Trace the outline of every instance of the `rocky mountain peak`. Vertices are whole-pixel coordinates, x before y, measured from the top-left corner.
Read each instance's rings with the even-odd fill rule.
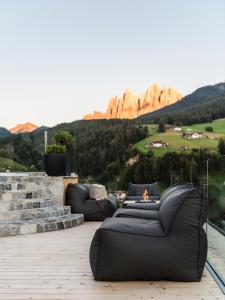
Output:
[[[107,109],[105,113],[95,112],[91,114],[84,116],[84,119],[88,120],[93,119],[108,119],[112,118],[129,119],[135,118],[139,116],[159,109],[171,104],[175,103],[181,99],[182,95],[175,89],[170,87],[166,87],[162,88],[158,83],[153,83],[144,93],[140,95],[135,95],[130,89],[126,89],[121,97],[116,96],[111,98],[108,105]]]
[[[31,132],[38,128],[38,126],[33,124],[34,123],[28,122],[27,122],[23,124],[16,124],[18,125],[8,130],[10,131],[10,132],[14,134],[20,133]]]

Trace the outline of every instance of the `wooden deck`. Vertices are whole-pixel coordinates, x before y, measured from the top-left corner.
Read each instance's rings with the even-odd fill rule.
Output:
[[[93,234],[100,223],[92,222],[88,222],[80,226],[65,230],[39,234],[0,238],[0,299],[16,299],[21,300],[34,299],[45,300],[49,299],[76,300],[121,300],[138,299],[187,300],[203,299],[207,300],[216,299],[225,299],[223,294],[207,271],[205,271],[202,282],[198,283],[156,282],[94,282],[89,265],[89,247]]]

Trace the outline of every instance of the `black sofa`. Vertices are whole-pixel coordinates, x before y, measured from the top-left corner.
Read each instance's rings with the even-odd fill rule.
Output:
[[[88,185],[76,184],[69,184],[66,191],[66,204],[71,206],[71,213],[79,213],[84,214],[84,221],[102,221],[106,218],[112,216],[116,210],[118,206],[118,200],[114,197],[108,197],[107,199],[97,200],[89,198],[89,194]]]
[[[207,238],[203,226],[207,216],[207,202],[203,188],[184,187],[176,189],[167,195],[157,211],[157,218],[151,219],[143,215],[135,217],[113,217],[106,220],[96,232],[93,238],[90,249],[90,261],[91,267],[95,280],[107,280],[111,281],[132,280],[164,280],[187,281],[200,281],[202,276],[207,254]]]
[[[160,192],[159,185],[156,181],[155,183],[149,184],[137,184],[129,183],[128,192],[126,199],[127,200],[134,200],[138,201],[143,200],[143,195],[145,191],[146,190],[147,190],[149,197],[152,201],[155,201],[160,199]]]

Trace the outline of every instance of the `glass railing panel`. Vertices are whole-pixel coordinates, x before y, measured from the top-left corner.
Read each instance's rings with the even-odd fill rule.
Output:
[[[225,163],[224,165],[225,159],[216,159],[208,160],[207,164],[208,182],[208,195],[209,209],[207,229],[208,245],[208,261],[213,269],[224,283],[225,285]]]

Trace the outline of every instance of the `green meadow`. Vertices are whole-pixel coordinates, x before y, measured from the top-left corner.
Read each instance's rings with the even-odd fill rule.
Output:
[[[193,129],[193,131],[203,132],[206,138],[192,139],[187,139],[182,137],[182,132],[174,132],[172,129],[168,130],[164,133],[158,133],[157,130],[158,126],[154,124],[148,125],[149,131],[150,136],[147,138],[138,142],[135,146],[140,152],[145,154],[151,149],[156,156],[163,156],[165,153],[174,151],[179,152],[183,151],[188,152],[195,148],[198,149],[202,149],[206,148],[212,151],[217,151],[217,147],[219,138],[225,136],[225,119],[218,119],[211,123],[195,124],[191,126],[186,126],[182,127],[182,130],[189,129]],[[158,140],[169,144],[169,146],[165,148],[145,148],[148,143]],[[209,126],[213,127],[214,132],[205,132],[205,128]],[[187,150],[183,150],[182,147],[187,147]]]
[[[197,131],[201,131],[204,132],[206,127],[212,127],[214,132],[217,133],[224,134],[225,136],[225,118],[221,119],[218,119],[210,123],[206,123],[196,124],[189,126],[183,126],[182,129],[184,130],[190,128]]]

